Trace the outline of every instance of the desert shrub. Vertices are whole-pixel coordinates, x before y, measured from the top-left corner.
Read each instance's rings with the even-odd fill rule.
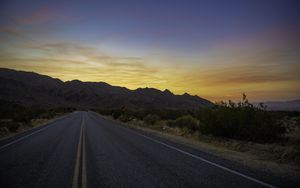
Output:
[[[17,132],[20,126],[20,124],[16,122],[12,122],[14,121],[10,122],[6,122],[5,125],[10,132]]]
[[[120,115],[118,119],[122,122],[128,122],[133,119],[131,116],[125,114],[121,114],[123,115]]]
[[[146,124],[152,125],[156,123],[156,122],[160,120],[159,116],[151,114],[149,114],[143,119]]]
[[[25,107],[27,108],[23,108],[23,110],[17,113],[15,112],[13,115],[12,119],[17,122],[23,122],[27,124],[28,123],[33,119],[36,118],[44,117],[45,116],[51,118],[57,113],[55,109],[48,109],[50,110],[37,108]]]
[[[175,120],[173,121],[169,121],[166,123],[170,126],[173,126],[181,128],[186,128],[193,131],[197,130],[199,128],[198,124],[197,119],[196,119],[190,115],[186,115],[184,116],[179,117]]]
[[[14,114],[13,119],[14,121],[18,122],[22,122],[29,123],[32,118],[34,118],[34,114],[30,111],[25,111],[27,110],[23,111],[17,114]]]
[[[107,116],[112,115],[112,110],[108,109],[91,109],[91,110],[96,112],[102,115],[106,115]]]
[[[174,124],[175,120],[167,120],[166,123],[166,125],[170,127],[175,126]]]
[[[114,110],[112,113],[112,115],[114,119],[118,119],[122,114],[122,111],[120,110]]]
[[[133,116],[138,119],[142,120],[148,115],[146,110],[144,109],[136,109],[138,110],[133,110],[132,112],[132,116]]]
[[[211,134],[215,136],[245,140],[249,140],[253,141],[262,142],[275,140],[275,139],[285,132],[285,128],[272,116],[270,112],[266,111],[266,107],[262,104],[255,106],[248,102],[246,95],[243,95],[242,101],[237,104],[231,101],[225,102],[221,102],[216,104],[211,108],[203,108],[198,111],[198,118],[202,123],[200,127],[201,132],[205,134]]]
[[[150,113],[158,115],[161,118],[159,119],[168,120],[174,120],[178,118],[179,117],[187,115],[191,115],[190,114],[187,110],[173,109],[162,109],[158,110],[154,110]]]
[[[159,119],[166,120],[174,120],[179,117],[186,115],[194,115],[194,113],[193,111],[178,109],[152,109],[136,108],[132,108],[122,107],[119,109],[91,109],[91,110],[103,115],[111,115],[115,118],[113,119],[118,119],[121,115],[125,114],[129,116],[133,117],[140,120],[144,120],[145,117],[149,114],[155,115],[159,117]]]
[[[0,100],[0,119],[10,119],[16,122],[21,122],[27,124],[33,119],[40,118],[53,118],[55,115],[73,111],[74,110],[76,109],[72,108],[62,108],[64,107],[49,109],[37,107],[29,107],[20,105],[13,102],[6,101]]]

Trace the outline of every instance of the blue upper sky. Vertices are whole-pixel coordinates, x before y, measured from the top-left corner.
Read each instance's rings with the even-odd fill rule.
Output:
[[[112,48],[135,48],[138,50],[156,48],[193,51],[196,50],[206,49],[216,44],[247,37],[285,27],[292,29],[299,26],[299,20],[300,14],[298,1],[276,0],[230,0],[226,1],[206,0],[152,0],[146,1],[136,0],[80,1],[54,1],[56,0],[36,1],[29,0],[23,1],[18,1],[10,0],[1,2],[1,24],[8,23],[17,20],[27,19],[28,24],[37,25],[44,25],[49,30],[46,36],[44,30],[41,35],[38,34],[34,37],[42,37],[69,40],[77,40],[82,42],[95,43],[101,42],[105,43]]]

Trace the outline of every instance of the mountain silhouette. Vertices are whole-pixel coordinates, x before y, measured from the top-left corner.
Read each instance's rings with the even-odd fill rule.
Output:
[[[163,108],[176,109],[195,109],[200,107],[213,105],[210,101],[197,96],[193,96],[186,93],[182,95],[175,95],[167,89],[163,91],[153,88],[139,88],[135,90],[131,90],[124,87],[114,86],[108,84],[104,82],[84,82],[77,80],[68,81],[64,82],[60,80],[45,75],[41,75],[33,72],[17,71],[12,69],[0,68],[0,100],[8,101],[27,106],[50,107],[73,107],[96,108],[119,108],[123,106],[130,108],[146,108],[159,109]]]

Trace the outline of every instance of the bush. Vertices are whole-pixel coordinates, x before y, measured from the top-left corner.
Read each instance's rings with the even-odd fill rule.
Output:
[[[266,107],[262,104],[255,106],[249,103],[245,95],[243,95],[242,101],[237,104],[231,101],[227,102],[229,103],[223,102],[218,103],[212,108],[203,108],[199,110],[198,114],[198,118],[202,123],[200,127],[201,132],[205,134],[211,134],[215,136],[218,136],[243,140],[247,140],[260,142],[271,141],[276,139],[285,132],[285,128],[272,116],[270,112],[266,111]]]
[[[179,117],[187,115],[191,115],[190,114],[187,110],[173,109],[161,109],[159,110],[152,110],[151,114],[155,114],[161,118],[159,119],[168,120],[174,120],[178,118]]]
[[[143,119],[146,124],[152,125],[156,123],[156,122],[160,120],[159,116],[151,114],[149,114]]]
[[[37,107],[30,107],[22,106],[13,102],[11,102],[0,100],[0,119],[10,119],[16,122],[25,123],[25,124],[29,124],[32,119],[41,118],[51,118],[58,114],[66,113],[67,112],[71,112],[76,109],[72,108],[65,108],[59,107],[61,108],[45,109]]]
[[[127,115],[120,115],[120,117],[118,119],[122,122],[128,122],[133,119],[132,118],[132,117]]]
[[[121,110],[115,110],[115,112],[114,110],[112,114],[114,119],[118,119],[122,114]]]
[[[132,116],[133,116],[138,119],[141,120],[143,120],[148,114],[146,110],[142,109],[140,109],[132,111]]]
[[[184,115],[186,116],[182,116],[178,118],[174,121],[168,121],[168,124],[172,126],[175,126],[181,128],[186,128],[193,131],[197,130],[199,128],[198,124],[197,119],[196,119],[193,117],[189,115]]]
[[[6,122],[6,125],[5,125],[8,129],[10,132],[17,132],[20,126],[20,124],[16,122],[12,122],[14,121],[10,122]]]

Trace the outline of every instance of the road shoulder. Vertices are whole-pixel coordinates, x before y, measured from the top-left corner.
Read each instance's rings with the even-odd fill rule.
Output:
[[[291,164],[285,164],[263,159],[257,156],[250,154],[246,152],[235,151],[225,147],[216,146],[216,145],[191,138],[177,135],[171,133],[165,132],[142,126],[137,125],[132,123],[126,123],[115,120],[110,117],[97,114],[101,117],[106,119],[117,123],[132,129],[138,130],[170,141],[210,154],[233,162],[246,167],[254,171],[258,171],[269,174],[275,177],[286,180],[292,184],[299,184],[300,170],[299,165]]]

